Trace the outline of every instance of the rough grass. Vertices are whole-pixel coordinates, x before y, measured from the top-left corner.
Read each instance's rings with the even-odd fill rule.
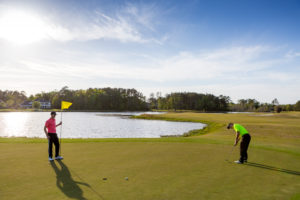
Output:
[[[51,164],[47,161],[47,144],[45,139],[17,138],[0,138],[0,163],[1,167],[0,180],[0,199],[79,199],[147,199],[151,200],[182,199],[274,199],[300,199],[300,113],[296,112],[268,115],[255,113],[239,114],[170,113],[158,116],[159,119],[164,119],[182,121],[207,122],[209,129],[203,134],[197,136],[169,138],[141,139],[63,139],[62,150],[65,159],[62,163],[56,161]],[[244,124],[252,136],[249,152],[249,165],[237,165],[225,161],[231,151],[234,137],[234,132],[226,130],[225,126],[229,121]],[[238,148],[234,148],[233,155],[229,158],[230,162],[238,158]],[[129,178],[128,182],[125,177]]]

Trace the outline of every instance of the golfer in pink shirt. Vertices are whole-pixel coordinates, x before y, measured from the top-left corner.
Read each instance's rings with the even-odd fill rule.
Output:
[[[58,124],[57,125],[55,120],[56,114],[56,112],[51,112],[51,116],[50,119],[47,120],[44,127],[44,131],[48,139],[48,145],[49,161],[53,161],[52,154],[52,152],[53,142],[55,146],[55,159],[57,160],[61,160],[64,158],[60,156],[59,155],[59,142],[58,137],[56,131],[56,127],[62,125],[62,122],[61,122]]]

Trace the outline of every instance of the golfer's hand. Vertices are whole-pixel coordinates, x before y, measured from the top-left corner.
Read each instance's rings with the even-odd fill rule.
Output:
[[[61,125],[62,125],[62,123],[61,121],[58,125],[58,126]]]
[[[50,136],[48,134],[47,139],[50,140]]]

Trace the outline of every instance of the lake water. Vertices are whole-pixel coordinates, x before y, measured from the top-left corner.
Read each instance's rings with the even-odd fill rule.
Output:
[[[157,138],[166,135],[179,135],[194,129],[202,129],[205,125],[200,123],[180,122],[174,122],[154,120],[130,119],[129,116],[143,114],[139,112],[124,112],[120,113],[116,112],[65,112],[63,115],[62,138],[67,138]],[[51,115],[47,112],[0,112],[0,137],[35,137],[46,138],[43,129],[45,122]],[[56,118],[56,123],[60,122],[61,115],[58,111]],[[57,127],[57,133],[60,134],[61,127]],[[151,114],[159,114],[155,113],[151,112]]]

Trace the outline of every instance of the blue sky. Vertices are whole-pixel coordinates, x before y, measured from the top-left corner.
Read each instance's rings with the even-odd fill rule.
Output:
[[[148,97],[151,92],[167,93],[189,91],[219,95],[228,95],[235,101],[242,98],[254,98],[262,102],[270,102],[277,97],[280,103],[295,103],[300,97],[300,1],[279,1],[272,0],[248,1],[244,0],[232,1],[116,1],[109,0],[103,1],[27,1],[1,0],[0,5],[0,89],[23,90],[28,94],[59,89],[66,85],[73,89],[85,89],[91,87],[117,87],[136,88]]]

